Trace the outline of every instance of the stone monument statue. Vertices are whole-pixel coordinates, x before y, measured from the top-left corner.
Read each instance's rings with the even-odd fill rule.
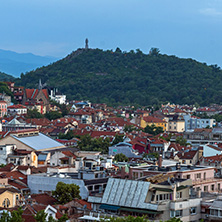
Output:
[[[85,49],[86,49],[90,48],[88,46],[88,38],[86,38],[85,43]]]

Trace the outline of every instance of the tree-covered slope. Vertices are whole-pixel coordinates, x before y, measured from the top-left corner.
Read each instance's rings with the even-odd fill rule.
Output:
[[[15,78],[13,76],[6,74],[2,72],[0,72],[0,81],[13,81]]]
[[[119,103],[126,104],[134,104],[147,105],[167,101],[181,104],[185,103],[192,104],[196,102],[202,105],[212,103],[220,103],[222,94],[222,72],[218,66],[209,66],[190,59],[181,59],[174,56],[163,55],[154,53],[148,55],[143,53],[138,49],[137,52],[131,51],[129,53],[121,52],[118,48],[114,53],[111,50],[105,51],[98,49],[83,50],[79,49],[69,55],[65,58],[46,67],[43,67],[28,73],[17,80],[17,84],[29,87],[35,87],[40,78],[50,86],[56,87],[62,92],[67,95],[69,99],[88,99],[94,102],[105,102],[111,104],[115,104]]]

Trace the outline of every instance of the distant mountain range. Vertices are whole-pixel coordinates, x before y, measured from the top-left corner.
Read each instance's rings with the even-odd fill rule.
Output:
[[[50,65],[35,70],[21,76],[21,78],[16,80],[16,85],[22,85],[28,88],[36,87],[40,77],[48,86],[58,88],[58,90],[67,95],[68,99],[84,100],[87,99],[93,102],[101,103],[103,102],[112,105],[129,104],[148,105],[159,104],[169,102],[179,104],[192,104],[197,103],[201,105],[206,105],[212,103],[221,103],[222,93],[222,69],[216,65],[207,66],[207,64],[201,63],[191,59],[182,59],[175,56],[171,56],[160,54],[158,50],[154,50],[149,54],[143,54],[140,50],[127,52],[122,52],[118,47],[115,51],[109,50],[105,51],[98,49],[88,49],[90,50],[79,49],[66,57]]]
[[[19,77],[21,73],[25,73],[29,71],[35,70],[37,68],[48,65],[54,62],[59,59],[57,58],[46,56],[38,56],[31,53],[18,53],[11,51],[4,50],[0,49],[0,72],[3,72],[14,76],[15,77]]]

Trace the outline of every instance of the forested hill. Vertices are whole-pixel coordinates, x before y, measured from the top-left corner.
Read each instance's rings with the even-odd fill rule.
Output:
[[[14,81],[15,78],[13,76],[6,74],[2,72],[0,72],[0,81],[5,81],[3,82],[8,81]]]
[[[180,104],[193,104],[196,102],[202,105],[213,103],[220,103],[222,95],[222,71],[215,65],[209,66],[190,59],[181,59],[174,56],[163,55],[154,49],[151,54],[144,54],[139,50],[126,53],[117,48],[115,52],[110,50],[106,51],[98,49],[88,49],[90,50],[79,49],[69,55],[65,58],[45,67],[40,68],[21,76],[17,81],[17,85],[22,85],[28,88],[35,87],[40,78],[49,86],[56,87],[62,92],[67,95],[69,99],[88,99],[94,102],[105,102],[109,104],[133,104],[146,105],[169,101],[170,102]]]

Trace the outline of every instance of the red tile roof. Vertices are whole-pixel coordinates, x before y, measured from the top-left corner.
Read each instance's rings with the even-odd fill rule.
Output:
[[[86,205],[87,209],[92,210],[91,203],[88,203],[87,201],[80,199],[76,199],[74,200],[83,206]]]
[[[26,183],[27,176],[19,171],[14,171],[10,172],[5,172],[1,174],[0,173],[0,177],[4,178],[15,179],[19,180],[25,183]]]
[[[26,119],[26,123],[30,123],[34,125],[43,126],[47,126],[51,124],[51,121],[46,118],[38,118],[40,119],[36,118],[32,118],[34,119]]]
[[[19,190],[26,189],[29,187],[27,185],[23,184],[20,183],[12,180],[9,180],[8,183],[9,184],[14,187],[18,189]]]
[[[27,109],[27,107],[20,104],[15,104],[17,105],[8,106],[8,109]]]
[[[169,151],[171,148],[174,148],[176,152],[177,151],[186,150],[186,146],[181,146],[180,144],[176,143],[171,143],[168,148]]]
[[[12,163],[10,163],[5,166],[1,168],[0,169],[0,173],[3,172],[11,172],[15,167],[16,166]]]
[[[78,157],[70,151],[62,151],[62,152],[65,156],[72,157],[75,159]]]
[[[193,159],[196,154],[198,151],[198,150],[193,151],[195,150],[191,150],[187,152],[178,153],[177,156],[181,159]]]
[[[221,162],[222,160],[222,154],[218,155],[218,154],[214,156],[202,157],[203,160],[204,158],[204,162],[211,162],[209,163]]]
[[[31,197],[33,199],[39,204],[48,205],[54,205],[57,201],[56,199],[49,195],[45,193],[41,193],[43,194],[32,194]]]
[[[166,121],[155,117],[149,116],[145,117],[143,117],[143,120],[149,123],[166,123]]]
[[[39,92],[39,89],[25,89],[27,99],[35,99]],[[47,89],[42,89],[43,94],[44,94],[47,99],[49,98]]]

